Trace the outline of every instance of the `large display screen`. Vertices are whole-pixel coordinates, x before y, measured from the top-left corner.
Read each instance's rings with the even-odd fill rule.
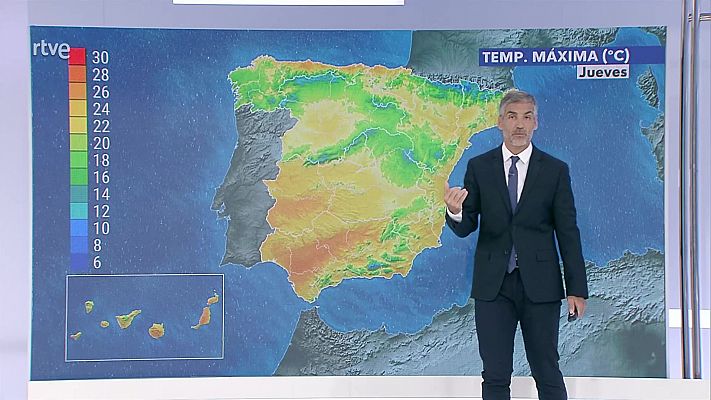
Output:
[[[481,375],[470,295],[475,237],[460,239],[444,226],[444,184],[461,185],[468,159],[502,143],[496,126],[499,101],[508,89],[526,90],[538,99],[539,126],[532,143],[569,164],[590,288],[588,316],[571,324],[561,317],[560,362],[565,376],[666,377],[664,278],[665,231],[664,198],[665,78],[666,29],[661,26],[596,28],[382,31],[135,29],[32,26],[31,39],[33,211],[32,380],[210,376],[335,375]],[[530,375],[518,335],[514,374]]]

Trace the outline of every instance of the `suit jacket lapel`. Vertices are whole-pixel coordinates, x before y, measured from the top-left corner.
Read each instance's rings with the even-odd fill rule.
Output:
[[[493,169],[493,176],[495,185],[502,198],[502,200],[505,204],[507,208],[510,213],[512,212],[511,208],[511,204],[506,183],[506,178],[504,174],[503,157],[501,147],[498,147],[493,153],[492,158],[491,165]]]
[[[542,158],[541,153],[534,145],[532,154],[530,159],[526,177],[523,189],[517,205],[516,212],[520,209],[522,205],[529,196],[528,195],[533,189],[535,186],[536,177],[537,178],[541,168],[541,160]]]

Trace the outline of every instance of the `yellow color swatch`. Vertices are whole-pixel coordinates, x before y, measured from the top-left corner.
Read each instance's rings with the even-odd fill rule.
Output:
[[[70,123],[69,125],[71,134],[87,134],[87,117],[70,117]]]
[[[87,117],[87,100],[69,100],[69,115],[73,117]]]

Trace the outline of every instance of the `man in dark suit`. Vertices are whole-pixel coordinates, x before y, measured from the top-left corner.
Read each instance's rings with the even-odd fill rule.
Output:
[[[475,254],[472,296],[475,300],[475,320],[480,353],[483,363],[482,395],[484,400],[510,399],[510,385],[513,368],[513,346],[516,327],[520,321],[528,362],[541,400],[567,399],[566,389],[559,367],[558,340],[561,300],[567,296],[569,318],[583,317],[588,294],[586,274],[568,165],[531,145],[531,138],[538,125],[536,99],[528,93],[512,90],[505,94],[499,106],[498,126],[503,136],[503,145],[469,160],[463,188],[446,186],[447,224],[459,237],[465,237],[478,228],[479,236]],[[559,252],[563,262],[565,283],[564,287],[559,264]]]

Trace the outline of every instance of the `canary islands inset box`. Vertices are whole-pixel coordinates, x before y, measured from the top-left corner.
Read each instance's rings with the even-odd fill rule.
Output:
[[[169,274],[95,275],[67,275],[66,282],[65,362],[93,361],[128,361],[202,359],[224,359],[224,274]]]

